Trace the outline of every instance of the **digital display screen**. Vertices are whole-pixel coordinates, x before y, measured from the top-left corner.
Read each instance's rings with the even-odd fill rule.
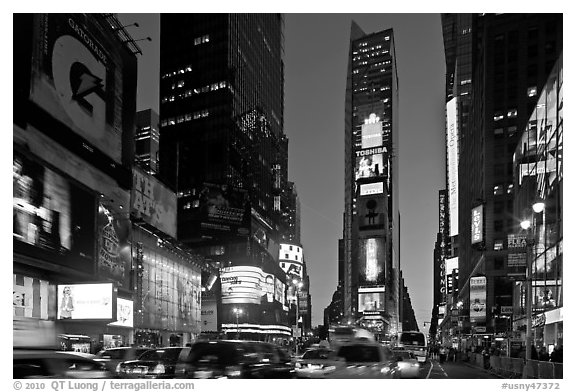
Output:
[[[264,278],[262,270],[258,267],[245,266],[223,267],[220,272],[222,291],[222,304],[246,303],[261,304],[262,297],[263,293],[262,284]]]
[[[478,243],[483,241],[483,205],[480,205],[472,209],[471,228],[471,243],[473,244]]]
[[[110,325],[114,326],[133,327],[133,302],[134,301],[120,298],[117,298],[117,321],[109,324]]]
[[[366,123],[361,126],[362,141],[361,144],[362,148],[368,148],[381,146],[383,142],[382,133],[382,122],[378,121],[373,123]]]
[[[385,276],[384,270],[385,262],[385,253],[384,238],[366,238],[360,240],[359,269],[359,284],[383,284]]]
[[[355,179],[364,178],[383,176],[386,174],[384,163],[383,154],[381,153],[374,154],[368,155],[359,155],[360,151],[357,152],[355,167],[356,168],[355,175]]]
[[[358,312],[373,311],[381,311],[385,310],[385,305],[384,307],[385,299],[385,292],[359,292],[358,297]]]

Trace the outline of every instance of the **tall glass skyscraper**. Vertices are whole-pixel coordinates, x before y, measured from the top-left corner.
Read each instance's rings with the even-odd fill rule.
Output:
[[[380,335],[395,334],[401,326],[399,322],[399,274],[400,268],[398,186],[398,82],[395,57],[393,30],[389,29],[367,35],[354,21],[351,27],[345,106],[345,201],[344,224],[344,312],[345,320],[359,323]]]

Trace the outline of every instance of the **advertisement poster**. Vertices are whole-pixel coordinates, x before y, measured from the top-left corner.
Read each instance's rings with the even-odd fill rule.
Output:
[[[202,299],[201,316],[201,332],[214,332],[218,331],[217,320],[217,301],[214,299]]]
[[[95,199],[94,195],[82,189],[70,180],[15,150],[13,154],[13,238],[18,241],[63,257],[56,258],[55,261],[78,270],[91,271],[94,254]]]
[[[133,327],[134,325],[133,321],[134,317],[133,312],[133,301],[121,298],[117,298],[117,316],[116,314],[117,321],[107,325],[116,326],[129,327]]]
[[[57,297],[58,301],[57,318],[61,320],[106,319],[114,319],[114,308],[117,304],[115,299],[113,283],[98,283],[96,284],[81,284],[57,285]]]
[[[533,305],[533,310],[536,312],[553,309],[557,307],[558,294],[558,290],[559,286],[553,285],[541,286],[537,285],[541,282],[535,282],[536,285],[533,289],[534,294]]]
[[[384,193],[384,183],[382,182],[376,182],[374,183],[364,184],[360,184],[360,196],[364,196],[381,194]]]
[[[382,132],[382,123],[376,115],[372,113],[369,118],[370,119],[365,120],[365,124],[362,124],[361,129],[361,133],[362,137],[361,146],[363,149],[368,148],[382,146],[383,141]]]
[[[446,123],[447,157],[447,161],[448,171],[447,176],[449,201],[448,202],[450,212],[449,216],[450,220],[449,224],[450,230],[450,236],[458,235],[458,134],[457,111],[457,99],[453,97],[446,105]]]
[[[135,98],[136,90],[135,80],[129,80],[130,70],[136,71],[136,58],[115,47],[117,43],[116,37],[107,36],[92,19],[81,14],[36,14],[35,19],[36,35],[32,65],[31,100],[83,138],[89,143],[118,163],[122,163],[122,130],[131,128],[125,124],[128,114],[133,107],[123,101],[129,98]]]
[[[359,264],[358,262],[359,275],[358,279],[360,285],[377,284],[385,284],[385,251],[384,238],[376,237],[378,238],[361,238],[359,241]]]
[[[263,293],[266,297],[267,302],[271,303],[274,302],[275,290],[275,277],[273,274],[263,273],[264,278],[263,281]]]
[[[484,239],[483,236],[483,205],[480,205],[472,209],[471,226],[471,244],[481,243]]]
[[[470,322],[484,322],[486,319],[486,277],[471,277],[470,280]]]
[[[284,305],[286,302],[286,285],[281,281],[277,278],[275,278],[275,287],[274,300]]]
[[[128,287],[129,283],[131,266],[131,246],[130,241],[131,223],[126,214],[116,213],[110,208],[101,203],[98,209],[98,269],[100,278],[113,280],[120,287]]]
[[[222,299],[222,304],[239,304],[244,303],[261,304],[263,293],[262,287],[264,276],[261,268],[249,266],[235,266],[229,267],[221,268],[220,272]]]
[[[219,231],[242,234],[249,234],[250,220],[249,197],[246,191],[223,185],[210,184],[205,183],[199,195],[196,217],[199,221],[202,229]]]
[[[160,182],[140,169],[135,167],[133,170],[133,179],[131,199],[131,212],[137,219],[141,219],[172,237],[176,238],[176,211],[177,203],[176,194],[172,192]]]

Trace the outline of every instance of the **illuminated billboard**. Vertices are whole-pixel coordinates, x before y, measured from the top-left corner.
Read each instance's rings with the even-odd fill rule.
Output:
[[[60,320],[89,320],[94,319],[105,320],[109,319],[114,320],[116,316],[116,293],[112,283],[95,283],[93,284],[62,284],[57,286],[57,318]]]
[[[228,232],[232,234],[241,234],[245,235],[249,233],[250,221],[249,194],[244,190],[224,185],[205,183],[199,194],[198,198],[192,205],[191,213],[200,224],[201,230],[210,230],[220,232]]]
[[[131,212],[134,217],[141,219],[158,229],[171,236],[176,238],[176,211],[177,203],[176,194],[170,190],[155,178],[137,167],[133,167],[133,181],[131,197]]]
[[[382,194],[384,191],[384,183],[382,182],[377,182],[373,183],[365,184],[360,184],[360,196],[374,195],[378,194]]]
[[[361,138],[362,136],[361,145],[362,149],[381,146],[383,144],[382,131],[382,123],[376,115],[372,113],[369,119],[365,120],[365,122],[361,127]]]
[[[86,148],[93,146],[118,163],[122,162],[123,142],[123,131],[132,129],[135,106],[136,88],[136,56],[128,51],[122,44],[114,31],[102,27],[96,17],[83,14],[34,14],[34,23],[36,28],[33,48],[30,97],[32,101],[71,130],[87,141]]]
[[[486,319],[486,277],[470,277],[470,322],[484,322]]]
[[[446,103],[446,125],[447,158],[448,173],[447,176],[449,202],[448,200],[449,210],[449,218],[450,236],[454,236],[458,235],[458,135],[457,112],[457,99],[455,98]]]
[[[483,205],[480,205],[472,209],[471,226],[471,244],[479,243],[483,241]]]
[[[355,168],[355,179],[377,177],[386,175],[387,169],[384,164],[384,154],[387,150],[383,147],[378,147],[369,149],[356,151]]]
[[[379,238],[361,238],[359,241],[359,250],[358,267],[359,275],[358,277],[360,285],[369,284],[385,284],[385,247],[384,238],[377,237]]]
[[[244,303],[261,304],[263,292],[262,287],[262,283],[264,278],[264,274],[261,268],[250,266],[235,266],[229,267],[221,268],[220,272],[222,297],[222,304],[239,304]]]
[[[273,274],[265,273],[264,271],[263,275],[262,286],[262,297],[266,297],[267,302],[271,303],[274,302],[275,288],[275,277]]]
[[[117,313],[116,318],[118,320],[107,325],[115,326],[133,327],[133,321],[134,317],[133,312],[133,301],[121,298],[117,298]]]
[[[50,169],[34,159],[30,159],[30,155],[13,150],[13,237],[19,253],[31,254],[74,269],[83,271],[92,269],[94,258],[96,203],[94,194],[85,190],[72,180]]]
[[[275,285],[274,300],[284,305],[286,302],[286,285],[281,281],[277,278],[275,278]]]
[[[358,290],[358,312],[379,311],[385,311],[385,287],[360,287]]]

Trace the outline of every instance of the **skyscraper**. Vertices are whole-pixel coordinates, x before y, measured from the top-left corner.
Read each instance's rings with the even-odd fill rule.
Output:
[[[501,332],[509,328],[509,321],[499,312],[502,307],[509,308],[512,304],[513,280],[508,276],[507,253],[507,237],[518,230],[518,217],[513,216],[514,182],[513,157],[519,138],[549,73],[553,67],[562,47],[562,14],[449,14],[442,17],[447,67],[447,122],[449,215],[452,250],[459,260],[459,287],[458,300],[463,301],[462,332]],[[471,309],[471,285],[479,293],[475,295],[481,304]]]
[[[286,278],[277,261],[282,230],[286,226],[282,212],[289,206],[282,206],[282,193],[288,191],[287,181],[288,141],[283,132],[283,18],[277,14],[161,14],[160,105],[160,170],[178,194],[178,239],[210,259],[220,267],[222,287],[222,330],[235,333],[239,330],[246,337],[271,331],[279,335],[290,334],[285,313],[285,299],[282,290],[274,291],[274,287],[281,287]],[[252,287],[244,287],[244,295],[240,283],[254,280]],[[242,309],[243,313],[237,319],[232,308]],[[261,291],[266,291],[266,296],[260,296]]]
[[[344,316],[349,321],[369,321],[372,325],[376,324],[375,332],[381,334],[395,333],[401,326],[399,318],[399,271],[400,267],[398,189],[398,82],[396,66],[393,31],[389,29],[367,35],[354,21],[351,28],[345,103],[345,201],[344,224]]]

